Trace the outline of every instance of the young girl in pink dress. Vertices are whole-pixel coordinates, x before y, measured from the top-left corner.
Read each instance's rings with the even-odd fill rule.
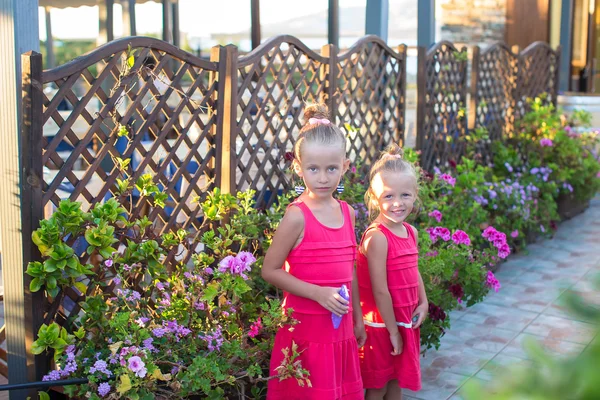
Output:
[[[363,316],[367,337],[366,342],[360,351],[361,371],[367,399],[384,399],[389,400],[402,398],[401,388],[421,390],[420,360],[420,326],[428,313],[428,304],[423,282],[418,269],[417,230],[404,221],[412,211],[418,194],[417,176],[413,165],[402,158],[402,150],[393,144],[370,169],[370,186],[365,197],[371,216],[376,217],[364,234],[360,244],[357,265],[358,280]]]
[[[365,342],[365,332],[355,276],[356,242],[354,234],[354,211],[347,203],[334,199],[332,195],[349,165],[345,150],[346,138],[340,129],[329,121],[326,107],[322,105],[307,106],[304,116],[307,123],[301,130],[294,148],[294,170],[304,182],[305,190],[288,208],[277,230],[263,263],[262,277],[284,291],[283,310],[293,309],[292,317],[300,322],[293,327],[285,326],[277,333],[270,363],[271,376],[278,376],[278,368],[284,360],[283,350],[290,349],[295,344],[300,355],[301,367],[309,371],[310,384],[299,385],[295,378],[280,379],[275,377],[268,382],[267,399],[327,399],[364,399],[357,347]],[[349,302],[340,293],[343,284],[349,290]],[[334,328],[332,314],[341,319],[339,326]]]

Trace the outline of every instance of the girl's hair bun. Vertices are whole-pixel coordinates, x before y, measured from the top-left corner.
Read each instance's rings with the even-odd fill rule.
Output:
[[[390,156],[396,158],[403,158],[404,154],[403,150],[400,146],[395,143],[391,143],[386,149],[384,153],[384,156]]]
[[[307,122],[310,118],[325,119],[329,119],[329,111],[327,106],[323,103],[313,103],[315,104],[310,104],[305,107],[304,116],[304,120]]]

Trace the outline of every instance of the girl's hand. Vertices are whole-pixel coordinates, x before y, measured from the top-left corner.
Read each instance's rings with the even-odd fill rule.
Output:
[[[339,293],[340,288],[330,287],[318,287],[318,289],[314,300],[318,302],[322,306],[329,311],[339,316],[343,316],[343,315],[348,313],[349,307],[349,302],[342,297]]]
[[[400,333],[399,330],[394,331],[396,332],[390,334],[390,339],[393,349],[394,350],[390,353],[393,355],[399,355],[402,353],[403,347],[403,341]]]
[[[428,314],[428,303],[427,302],[419,304],[413,312],[412,317],[413,319],[417,314],[418,316],[417,322],[413,323],[412,329],[418,329],[422,324],[426,318]]]
[[[359,348],[364,346],[365,343],[367,338],[364,322],[361,320],[362,321],[357,321],[354,326],[354,334],[357,340],[358,346]]]

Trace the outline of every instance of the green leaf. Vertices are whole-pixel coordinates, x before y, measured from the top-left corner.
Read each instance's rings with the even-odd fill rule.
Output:
[[[57,287],[53,289],[47,289],[47,293],[53,298],[55,298],[58,294],[60,290],[61,289]]]
[[[75,286],[80,293],[85,294],[86,294],[87,288],[87,287],[84,283],[80,282],[75,282],[73,286]]]
[[[38,392],[39,398],[41,400],[49,400],[51,399],[48,393],[46,392]]]
[[[127,60],[127,64],[129,68],[131,68],[133,67],[135,63],[135,59],[134,55],[130,55]]]
[[[38,355],[45,351],[45,346],[40,345],[39,340],[38,341],[34,341],[32,344],[31,349],[32,354],[37,355]]]
[[[48,276],[46,282],[47,288],[49,289],[53,289],[57,287],[57,281],[55,277],[53,276]]]
[[[58,339],[60,334],[60,328],[61,328],[57,323],[53,323],[49,326],[47,330],[48,338],[49,343]]]
[[[74,332],[74,334],[77,338],[81,340],[85,335],[85,331],[82,325],[78,330]]]
[[[34,278],[30,283],[30,291],[32,292],[36,292],[40,290],[43,285],[43,281],[39,278]]]

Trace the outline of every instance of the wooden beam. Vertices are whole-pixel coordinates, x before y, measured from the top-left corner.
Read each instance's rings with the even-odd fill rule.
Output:
[[[562,0],[560,24],[560,46],[561,50],[560,65],[560,80],[559,87],[560,91],[566,91],[570,90],[571,74],[572,49],[573,33],[573,18],[574,0]]]
[[[51,18],[51,7],[44,7],[45,14],[46,32],[46,41],[45,45],[46,51],[46,67],[51,68],[55,66],[55,57],[54,50],[52,29]]]
[[[123,36],[136,36],[136,25],[135,8],[136,0],[123,0],[121,4],[122,6]]]
[[[179,0],[172,0],[172,35],[173,43],[176,47],[180,47],[180,31],[179,8]]]
[[[172,38],[171,33],[171,19],[170,15],[171,13],[170,0],[161,0],[162,4],[162,15],[163,19],[162,34],[162,39],[167,42],[171,43]]]
[[[417,41],[417,45],[425,47],[427,50],[435,41],[435,0],[418,0],[418,6]]]
[[[389,0],[367,0],[366,12],[365,31],[366,34],[373,34],[380,37],[387,42],[388,34],[389,6]]]
[[[251,45],[252,49],[256,48],[260,45],[261,41],[261,34],[260,11],[260,0],[251,0]]]
[[[32,311],[26,308],[32,304],[27,300],[24,288],[27,283],[24,271],[31,254],[26,253],[25,246],[31,246],[30,227],[23,223],[22,202],[22,189],[24,185],[20,157],[20,124],[22,119],[21,64],[20,54],[33,49],[39,51],[38,0],[0,0],[0,57],[2,64],[0,76],[0,146],[2,153],[0,160],[0,236],[2,252],[2,270],[4,286],[4,304],[7,354],[9,369],[9,383],[20,383],[36,379],[33,356],[26,351],[33,338],[33,326],[27,324],[31,322]],[[28,395],[27,391],[15,391],[10,394],[10,399],[25,399]]]
[[[328,43],[333,45],[339,48],[339,31],[340,33],[339,24],[339,0],[329,0],[328,17]]]

